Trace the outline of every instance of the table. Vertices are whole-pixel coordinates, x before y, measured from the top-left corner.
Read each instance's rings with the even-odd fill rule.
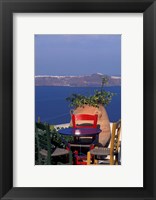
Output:
[[[82,137],[92,137],[98,135],[101,131],[101,129],[97,128],[76,128],[68,127],[70,128],[66,128],[58,130],[59,134],[67,136]]]
[[[73,136],[74,138],[74,143],[78,143],[80,137],[90,137],[97,138],[98,134],[102,131],[101,130],[100,128],[78,128],[68,127],[70,128],[66,128],[58,130],[59,134],[67,136]],[[80,143],[79,144],[80,146]]]
[[[101,131],[101,129],[97,128],[76,128],[68,127],[70,128],[66,128],[58,130],[59,134],[66,136],[73,136],[74,138],[74,143],[70,143],[70,147],[80,147],[80,155],[81,153],[81,147],[90,147],[91,144],[94,144],[94,141],[96,141],[97,139],[97,137]],[[79,140],[80,137],[93,137],[94,139],[94,140],[92,143],[87,145],[88,144],[82,144]],[[77,159],[76,163],[87,164],[84,162],[78,162],[78,161]],[[84,158],[84,154],[82,154],[83,156]]]

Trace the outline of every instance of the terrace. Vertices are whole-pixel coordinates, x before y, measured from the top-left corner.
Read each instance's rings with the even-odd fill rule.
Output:
[[[82,139],[91,139],[91,135],[90,134],[88,138],[88,134],[82,135],[80,135],[85,137],[79,137],[76,132],[77,130],[82,129],[78,128],[74,129],[75,132],[71,134],[71,129],[73,132],[73,128],[70,123],[64,123],[66,124],[50,125],[49,128],[49,132],[48,130],[50,145],[49,151],[50,153],[48,156],[48,147],[45,147],[44,151],[38,145],[38,149],[37,147],[37,143],[38,143],[36,140],[36,145],[35,160],[37,165],[47,164],[52,165],[64,165],[68,164],[73,165],[98,165],[96,164],[105,165],[111,164],[116,165],[121,165],[121,135],[118,139],[117,135],[112,135],[115,123],[110,123],[111,137],[110,142],[109,140],[109,145],[106,147],[99,145],[99,143],[98,138],[95,143],[95,136],[94,138],[94,142],[89,143],[85,141],[82,142]],[[47,135],[44,135],[45,142],[49,143],[46,141],[47,137]],[[117,145],[117,149],[112,151],[111,148],[115,149],[115,145]],[[111,147],[112,145],[112,137],[113,139],[113,147]],[[88,131],[87,127],[84,131]],[[120,127],[121,129],[121,123],[120,125],[119,129]],[[92,128],[89,128],[89,132],[90,130]],[[93,128],[93,129],[95,133],[95,129]],[[114,132],[114,134],[118,133]],[[53,150],[53,154],[51,153]],[[67,135],[66,133],[67,130]]]

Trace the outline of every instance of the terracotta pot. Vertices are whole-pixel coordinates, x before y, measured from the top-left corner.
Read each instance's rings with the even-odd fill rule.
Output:
[[[107,146],[109,142],[111,134],[110,129],[110,124],[108,116],[106,111],[103,105],[99,105],[99,108],[93,107],[94,106],[84,105],[86,106],[76,108],[73,113],[74,114],[93,114],[91,115],[97,114],[98,116],[98,125],[100,125],[100,129],[103,131],[99,134],[99,143],[103,145],[101,146]],[[72,122],[69,123],[72,125]]]

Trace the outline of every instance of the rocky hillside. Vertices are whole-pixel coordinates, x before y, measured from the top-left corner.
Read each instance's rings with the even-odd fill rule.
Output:
[[[63,86],[78,87],[95,86],[101,86],[102,78],[104,76],[106,76],[100,73],[96,73],[96,74],[81,76],[36,76],[35,79],[35,85],[38,86]],[[121,85],[121,77],[111,76],[107,76],[108,77],[108,86],[117,86]]]

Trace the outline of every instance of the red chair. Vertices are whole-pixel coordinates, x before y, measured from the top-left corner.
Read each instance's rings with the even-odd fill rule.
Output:
[[[74,128],[96,128],[97,126],[97,121],[98,115],[83,114],[74,115],[73,113],[72,118],[72,123]],[[83,121],[81,122],[86,121],[93,121],[93,124],[88,123],[90,124],[89,125],[87,124],[86,126],[86,123],[82,124],[78,125],[80,124],[76,124],[76,121]]]
[[[74,128],[95,128],[97,127],[97,123],[98,115],[82,114],[74,115],[73,113],[72,118],[73,129]],[[79,144],[80,149],[83,146],[83,147],[87,147],[91,150],[93,147],[94,149],[93,140],[96,138],[91,137],[87,138],[89,137],[81,137],[80,136],[79,141],[81,140],[83,141],[79,142],[83,144],[84,145]],[[80,151],[80,155],[77,150],[76,150],[74,154],[75,160],[75,164],[78,165],[86,165],[87,163],[88,162],[83,160],[87,160],[87,158],[85,154],[81,154],[81,152]],[[90,140],[89,144],[84,144],[82,143],[84,143],[85,139],[86,141],[87,139],[91,139]],[[76,145],[72,144],[71,146],[78,146],[76,143]]]

